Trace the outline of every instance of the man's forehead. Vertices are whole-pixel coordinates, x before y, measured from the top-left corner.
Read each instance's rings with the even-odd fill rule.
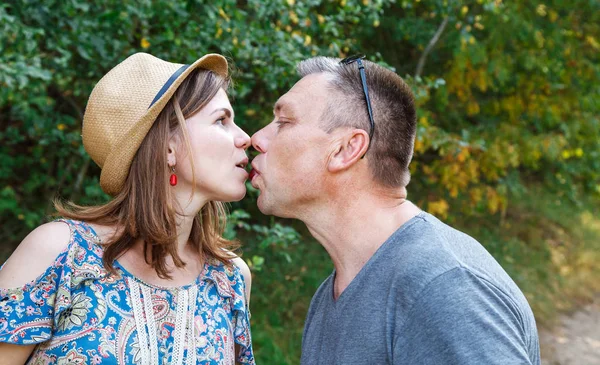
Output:
[[[308,101],[313,107],[315,102],[323,101],[326,95],[327,81],[325,74],[312,74],[306,76],[301,79],[285,94],[278,99],[274,106],[274,112],[277,112],[281,110],[292,110],[297,109],[298,105],[305,105]]]
[[[329,84],[329,80],[331,77],[331,75],[324,73],[314,73],[306,76],[299,80],[292,88],[288,93],[295,93],[304,95],[308,94],[312,95],[317,94],[324,94]]]
[[[279,98],[275,104],[273,109],[274,113],[283,112],[292,113],[298,109],[303,104],[303,100],[305,97],[304,93],[293,88]]]

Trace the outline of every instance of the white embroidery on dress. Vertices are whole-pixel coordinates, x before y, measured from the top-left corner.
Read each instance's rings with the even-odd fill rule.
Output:
[[[198,288],[195,284],[190,288],[189,303],[189,314],[187,324],[188,328],[187,341],[187,357],[186,361],[187,365],[195,365],[197,360],[196,355],[197,348],[196,347],[195,320],[196,306],[198,294]]]
[[[186,327],[188,308],[188,297],[189,295],[187,290],[177,290],[177,297],[176,301],[177,305],[175,323],[173,351],[171,363],[175,365],[183,365],[183,356],[186,333]]]
[[[146,319],[146,324],[148,332],[148,343],[150,351],[150,359],[152,360],[151,364],[159,364],[158,355],[158,343],[157,336],[158,336],[156,320],[154,314],[154,305],[153,305],[151,289],[147,285],[142,285],[141,287],[143,295],[144,310]]]
[[[140,295],[140,291],[139,284],[134,280],[130,278],[126,278],[126,280],[131,292],[131,304],[133,309],[135,322],[136,322],[136,327],[141,360],[141,364],[146,365],[150,365],[150,358],[146,326],[143,311],[143,304]]]

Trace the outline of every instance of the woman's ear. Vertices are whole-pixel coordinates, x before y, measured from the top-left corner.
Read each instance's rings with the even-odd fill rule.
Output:
[[[174,137],[169,139],[167,155],[167,162],[169,166],[174,166],[177,164],[177,160],[176,155],[178,145],[177,140],[178,139]]]
[[[328,165],[328,171],[333,172],[338,172],[347,169],[360,160],[367,151],[369,143],[368,133],[362,129],[353,129],[341,135],[337,145],[330,158]]]

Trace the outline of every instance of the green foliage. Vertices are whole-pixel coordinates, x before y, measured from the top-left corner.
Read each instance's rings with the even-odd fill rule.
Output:
[[[561,199],[540,185],[531,185],[526,192],[509,195],[515,206],[508,212],[504,223],[498,229],[498,223],[490,220],[468,220],[460,222],[460,226],[467,232],[480,240],[511,276],[525,294],[535,314],[538,324],[549,326],[558,319],[557,312],[570,310],[575,305],[592,300],[600,288],[597,278],[600,273],[600,239],[600,222],[597,201],[585,199],[579,204]]]
[[[404,1],[382,0],[287,0],[267,1],[199,0],[85,1],[27,0],[0,4],[0,176],[1,262],[33,227],[45,221],[52,210],[51,199],[56,195],[88,205],[109,199],[98,186],[99,169],[89,160],[81,144],[81,122],[88,95],[101,76],[133,52],[144,51],[174,62],[189,63],[208,52],[222,53],[232,60],[235,85],[231,95],[238,123],[251,134],[270,121],[273,102],[297,80],[294,70],[297,61],[315,55],[342,57],[359,52],[396,70],[414,89],[419,109],[419,122],[410,195],[425,209],[467,229],[483,242],[524,288],[544,317],[556,307],[556,295],[536,293],[539,285],[563,291],[573,274],[590,263],[585,246],[572,243],[567,254],[554,242],[576,232],[562,225],[554,210],[534,203],[536,196],[544,196],[581,210],[600,199],[600,59],[600,2],[585,0],[532,3],[527,1],[473,0],[465,2],[454,0]],[[311,294],[332,268],[325,253],[300,226],[258,214],[255,204],[257,192],[249,187],[249,198],[233,205],[226,236],[242,240],[246,259],[255,273],[253,304],[254,337],[259,359],[268,364],[297,364],[302,324]],[[597,230],[580,237],[583,242],[597,241]],[[577,257],[578,266],[568,262],[567,257]],[[573,226],[588,224],[579,219]]]
[[[524,2],[479,1],[461,5],[448,13],[440,12],[436,2],[424,3],[410,9],[397,8],[384,14],[381,21],[413,49],[423,49],[436,28],[448,17],[448,26],[425,69],[427,76],[424,80],[414,79],[420,106],[419,136],[415,149],[417,162],[413,166],[417,188],[426,195],[422,202],[444,217],[449,206],[459,205],[463,214],[472,215],[479,211],[483,215],[507,210],[507,192],[521,190],[523,180],[543,181],[560,196],[578,202],[578,190],[599,197],[600,168],[598,81],[600,76],[599,51],[598,3],[586,1],[568,2],[554,1],[544,4]],[[407,23],[417,22],[423,31],[409,34],[405,26],[392,27],[393,21],[409,14],[420,18]],[[383,47],[385,43],[374,43],[374,49],[383,49],[382,55],[385,60],[401,59],[407,49]],[[446,84],[431,89],[431,80],[444,79]]]

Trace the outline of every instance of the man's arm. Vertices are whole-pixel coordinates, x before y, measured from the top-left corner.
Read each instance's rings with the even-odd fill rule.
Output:
[[[394,345],[393,364],[496,364],[500,365],[521,364],[531,364],[520,319],[520,313],[511,299],[493,285],[462,268],[456,268],[441,275],[432,281],[419,296],[406,319],[397,330]]]

